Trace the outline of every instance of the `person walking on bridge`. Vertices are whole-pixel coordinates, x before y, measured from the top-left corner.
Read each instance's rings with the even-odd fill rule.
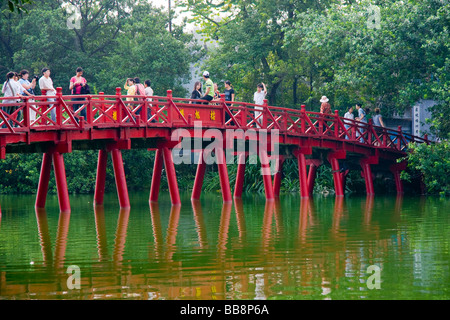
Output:
[[[56,95],[56,91],[53,85],[53,81],[50,77],[51,71],[47,68],[43,68],[42,71],[42,76],[39,80],[39,85],[42,95],[50,96],[54,96]],[[56,122],[56,111],[54,107],[53,109],[53,104],[50,104],[49,107],[51,110],[50,112],[52,121]],[[57,100],[54,98],[47,98],[47,101],[55,102]]]
[[[261,83],[257,85],[257,90],[254,94],[254,103],[259,106],[255,106],[255,111],[254,116],[255,114],[256,124],[257,128],[261,128],[261,126],[263,122],[263,117],[262,113],[264,109],[262,108],[264,107],[258,107],[264,105],[264,99],[266,98],[267,92],[267,88],[265,84]]]
[[[204,84],[205,89],[205,93],[201,99],[206,101],[205,104],[209,104],[209,102],[213,100],[215,92],[214,91],[214,86],[213,82],[210,78],[210,75],[208,71],[205,71],[203,74],[203,78],[205,81],[205,86]]]

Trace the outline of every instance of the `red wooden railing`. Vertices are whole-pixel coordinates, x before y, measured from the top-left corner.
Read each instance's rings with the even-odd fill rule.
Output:
[[[308,111],[302,105],[301,110],[268,106],[266,100],[263,106],[242,102],[226,102],[223,95],[220,100],[213,101],[207,105],[198,100],[175,98],[169,89],[167,96],[127,96],[121,94],[121,89],[117,87],[115,95],[62,95],[62,89],[57,87],[57,94],[53,96],[37,96],[32,100],[28,98],[14,103],[2,103],[12,98],[0,97],[0,135],[19,134],[24,132],[58,130],[82,130],[88,128],[141,127],[169,127],[174,128],[193,127],[195,121],[202,121],[202,127],[212,127],[220,129],[254,129],[279,130],[280,134],[318,136],[342,140],[377,148],[384,148],[405,151],[409,142],[429,143],[427,137],[422,138],[402,132],[401,127],[396,130],[374,126],[371,122],[365,123],[340,117],[337,110],[331,115]],[[6,112],[5,107],[17,107],[10,114]],[[85,101],[73,101],[74,98],[81,98]],[[73,110],[73,105],[80,105],[77,110]],[[50,97],[57,101],[47,101]],[[33,112],[37,113],[35,117],[31,117]],[[51,113],[56,114],[53,120]],[[86,117],[80,115],[86,113]],[[261,113],[256,115],[255,111]]]

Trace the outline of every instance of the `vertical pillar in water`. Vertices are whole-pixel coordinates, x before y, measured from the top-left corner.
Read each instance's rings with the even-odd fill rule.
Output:
[[[70,212],[70,204],[67,183],[63,155],[60,153],[55,151],[52,155],[53,159],[54,171],[57,189],[59,204],[61,212]]]
[[[280,155],[276,161],[276,172],[274,176],[273,187],[273,189],[274,197],[278,198],[280,194],[281,185],[282,173],[284,161],[284,158],[281,156]]]
[[[162,173],[163,161],[163,156],[162,151],[161,149],[157,149],[155,155],[154,165],[152,178],[151,187],[150,191],[149,202],[158,202],[158,198],[159,194],[161,177]]]
[[[199,154],[199,156],[196,174],[192,193],[191,200],[198,200],[200,199],[204,177],[206,169],[206,164],[203,158],[204,156],[204,151],[202,150]]]
[[[176,173],[173,161],[173,159],[171,151],[168,147],[163,147],[162,149],[165,168],[168,181],[168,185],[171,198],[172,205],[181,205],[181,201],[180,199],[178,186],[176,177]]]
[[[228,173],[225,154],[224,150],[220,148],[217,148],[216,151],[218,162],[218,166],[219,176],[222,194],[223,200],[224,203],[231,202],[232,200],[231,192]]]
[[[125,175],[122,156],[120,149],[112,149],[111,152],[112,159],[115,177],[116,185],[119,201],[120,208],[125,209],[130,208],[130,204]]]
[[[105,184],[106,178],[106,174],[107,160],[108,154],[106,150],[99,150],[98,157],[97,173],[96,180],[96,184],[94,198],[94,204],[95,206],[99,205],[103,205],[104,201]]]
[[[274,193],[273,189],[271,173],[270,168],[270,163],[268,157],[267,151],[265,150],[261,150],[260,149],[259,154],[261,165],[261,170],[262,172],[265,191],[265,194],[266,200],[274,200]]]
[[[50,152],[45,152],[43,156],[40,175],[38,187],[36,200],[35,207],[38,208],[45,208],[47,194],[51,171],[52,155]]]
[[[242,154],[239,154],[238,159],[238,163],[234,193],[234,198],[241,198],[242,196],[244,182],[245,176],[246,156],[243,152]]]

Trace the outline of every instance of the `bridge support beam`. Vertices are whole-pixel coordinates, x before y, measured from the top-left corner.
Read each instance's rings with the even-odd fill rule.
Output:
[[[107,161],[108,157],[108,152],[105,150],[99,150],[98,157],[96,184],[94,198],[94,206],[98,206],[103,205],[104,201],[105,184],[106,178]]]
[[[327,158],[330,163],[332,168],[335,191],[336,196],[344,196],[344,189],[343,176],[340,171],[339,160],[340,159],[345,159],[346,157],[346,153],[344,150],[340,150],[342,151],[330,152],[327,157]]]
[[[53,149],[53,150],[44,153],[43,158],[38,188],[36,201],[35,206],[37,208],[45,208],[46,200],[47,196],[51,170],[51,165],[53,160],[54,171],[58,197],[60,212],[70,212],[70,204],[65,170],[64,161],[63,155]]]
[[[309,169],[307,181],[308,189],[308,194],[311,196],[313,194],[314,186],[317,170],[317,169],[322,163],[322,161],[318,159],[308,159],[307,161],[306,159],[306,164],[309,165]]]
[[[52,162],[52,152],[45,152],[43,156],[39,181],[36,200],[35,207],[38,208],[45,208],[46,200],[48,191],[48,187],[50,178]]]
[[[204,177],[206,169],[206,163],[203,157],[204,157],[205,154],[203,150],[199,153],[199,156],[196,174],[193,188],[192,193],[191,200],[199,200],[201,195],[202,188],[204,180]]]
[[[284,161],[285,161],[284,157],[280,155],[277,159],[276,162],[276,171],[274,176],[273,187],[274,198],[279,198],[280,195],[281,183],[283,172],[282,173],[283,169]]]
[[[234,197],[235,199],[240,198],[242,197],[244,181],[245,179],[245,174],[246,160],[247,156],[243,153],[242,153],[238,155],[238,163],[234,193]]]
[[[58,152],[53,152],[52,156],[53,158],[54,171],[59,203],[61,213],[62,212],[70,212],[70,204],[68,190],[65,170],[64,159],[62,154]]]
[[[268,151],[260,149],[262,150],[259,150],[259,154],[261,166],[261,170],[263,178],[265,193],[266,200],[267,200],[271,201],[275,199],[274,194],[272,182],[272,179],[270,167],[270,163],[267,152]]]
[[[155,153],[154,165],[153,169],[151,185],[149,200],[149,202],[153,202],[154,203],[158,202],[160,186],[161,176],[162,176],[163,158],[163,154],[161,149],[157,149]]]
[[[369,195],[375,195],[373,183],[373,179],[371,167],[370,165],[373,164],[378,164],[378,157],[368,157],[360,160],[360,164],[362,168],[363,175],[365,180],[366,188],[366,194]]]
[[[127,186],[124,168],[121,150],[117,149],[112,149],[111,154],[114,172],[116,184],[117,194],[118,192],[119,204],[121,209],[130,209],[130,204]]]
[[[390,166],[390,170],[392,173],[393,174],[396,186],[396,190],[398,195],[402,195],[404,193],[403,184],[400,177],[402,171],[405,170],[406,170],[407,163],[404,161],[400,163],[396,163]]]
[[[164,164],[167,177],[168,184],[171,201],[172,205],[176,206],[181,205],[181,203],[176,175],[175,167],[174,164],[171,150],[167,147],[165,145],[162,149]]]
[[[229,178],[226,161],[226,156],[224,150],[220,148],[216,148],[216,153],[218,161],[218,169],[219,175],[222,194],[223,200],[224,203],[228,203],[232,202],[231,190],[230,187]]]
[[[308,183],[307,178],[308,180],[307,173],[307,168],[305,154],[301,152],[295,152],[294,156],[295,155],[297,159],[298,165],[299,176],[300,188],[300,193],[302,198],[309,198]]]

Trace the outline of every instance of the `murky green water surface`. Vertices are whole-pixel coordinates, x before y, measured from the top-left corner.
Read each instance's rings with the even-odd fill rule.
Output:
[[[107,196],[104,208],[93,209],[92,196],[71,196],[72,213],[60,215],[56,197],[49,196],[46,210],[36,212],[34,208],[34,196],[0,196],[2,212],[0,223],[0,299],[449,299],[450,274],[449,270],[450,216],[450,200],[435,198],[353,197],[337,200],[332,197],[316,197],[308,201],[302,200],[297,195],[283,196],[279,202],[265,204],[263,196],[247,197],[239,202],[224,206],[219,194],[203,195],[200,203],[192,205],[188,195],[184,195],[182,207],[171,208],[169,196],[162,193],[159,205],[149,207],[147,194],[131,194],[132,209],[128,212],[119,210],[115,194]],[[72,265],[80,267],[81,289],[69,289],[67,268]],[[372,287],[380,280],[379,289]],[[374,271],[367,271],[373,265]]]

